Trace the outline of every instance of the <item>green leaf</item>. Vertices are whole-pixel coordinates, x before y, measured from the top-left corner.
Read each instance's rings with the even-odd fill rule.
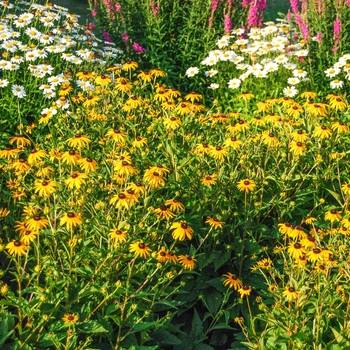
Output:
[[[222,295],[219,291],[215,290],[205,290],[203,294],[203,300],[208,309],[212,314],[216,314],[216,313],[220,306],[222,302]]]
[[[203,332],[203,327],[202,322],[200,318],[196,309],[194,307],[193,320],[192,318],[191,336],[195,339],[197,339],[201,337]]]
[[[158,322],[154,321],[152,322],[141,322],[137,324],[136,324],[131,333],[132,333],[148,329],[155,326],[160,325]]]
[[[335,328],[331,327],[330,328],[332,331],[334,335],[335,339],[338,343],[341,343],[345,341],[344,337],[335,329]]]
[[[91,320],[84,323],[78,328],[81,332],[90,333],[104,333],[109,331],[103,327],[99,322],[94,320]]]
[[[202,344],[198,344],[194,349],[195,350],[216,350],[213,347],[207,344],[206,344],[200,343]]]
[[[152,334],[153,338],[161,344],[159,345],[176,345],[181,344],[181,340],[166,330],[162,328],[159,328]]]

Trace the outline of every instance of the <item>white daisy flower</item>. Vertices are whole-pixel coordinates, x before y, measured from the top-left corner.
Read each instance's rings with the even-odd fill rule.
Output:
[[[344,85],[344,81],[336,79],[337,80],[332,80],[334,81],[330,82],[330,86],[332,89],[336,89],[340,88]]]
[[[185,75],[188,77],[192,77],[198,74],[199,70],[197,67],[191,67],[187,69]]]
[[[300,83],[300,79],[296,77],[290,77],[292,78],[288,78],[287,82],[289,83],[287,84],[294,85],[298,85],[296,84]]]
[[[332,78],[336,76],[340,73],[340,69],[336,67],[332,67],[328,69],[324,71],[324,72],[328,78]]]
[[[237,89],[241,84],[241,80],[236,78],[231,79],[228,83],[228,87],[231,89]]]
[[[218,72],[217,70],[212,69],[210,70],[205,72],[205,75],[209,77],[211,77],[215,76]]]
[[[289,87],[287,87],[283,89],[283,92],[286,97],[293,97],[297,95],[298,94],[298,90],[293,86]]]
[[[14,84],[13,84],[11,88],[11,90],[14,96],[19,97],[17,98],[22,98],[26,96],[26,93],[24,87],[20,85]]]
[[[228,36],[223,36],[222,38],[217,41],[216,45],[220,48],[222,48],[228,46],[230,37]]]
[[[0,88],[4,88],[4,87],[8,86],[9,82],[7,79],[0,79]]]
[[[208,88],[214,90],[219,88],[219,84],[213,83],[211,84],[210,84]]]
[[[294,71],[293,69],[293,75],[296,77],[301,78],[305,78],[307,76],[307,72],[303,70],[299,69],[295,69]]]

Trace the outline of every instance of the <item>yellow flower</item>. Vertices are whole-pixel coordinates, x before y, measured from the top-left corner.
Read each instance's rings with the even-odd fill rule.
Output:
[[[325,213],[325,220],[330,221],[331,223],[340,221],[341,219],[341,215],[337,210],[333,209]]]
[[[165,72],[158,68],[152,68],[152,70],[151,68],[149,72],[152,76],[157,77],[165,77],[166,73],[165,75]]]
[[[226,139],[224,143],[226,147],[231,147],[235,150],[239,149],[241,146],[243,142],[235,137],[231,137],[231,138]]]
[[[136,258],[139,257],[147,258],[150,254],[151,250],[148,246],[148,245],[142,242],[135,242],[131,244],[130,245],[129,252],[134,254]]]
[[[20,240],[13,240],[6,245],[6,249],[7,249],[9,254],[12,255],[16,255],[20,256],[25,255],[29,247],[29,246],[22,241]]]
[[[241,298],[245,297],[243,296],[248,296],[250,295],[252,290],[250,286],[244,285],[242,287],[238,289],[238,291],[240,295]]]
[[[288,253],[295,259],[297,259],[302,256],[306,254],[306,249],[299,243],[297,243],[291,242],[288,247]]]
[[[68,212],[63,215],[60,220],[60,226],[66,226],[67,230],[71,231],[74,228],[82,224],[82,218],[81,214],[72,212]]]
[[[175,197],[174,199],[170,199],[165,201],[165,205],[170,206],[170,210],[177,212],[178,211],[184,211],[185,209],[184,205],[178,200]]]
[[[62,154],[61,158],[63,163],[65,163],[68,165],[76,165],[78,161],[81,157],[79,153],[74,150],[70,150],[63,153]]]
[[[106,137],[107,137],[112,139],[115,143],[119,144],[123,144],[125,143],[126,135],[121,131],[117,129],[111,129],[107,132]]]
[[[10,214],[10,210],[9,210],[6,208],[0,208],[0,218],[3,218],[9,215]]]
[[[89,157],[85,157],[87,158],[82,158],[78,160],[78,163],[82,170],[83,170],[87,173],[95,171],[98,167],[97,162],[91,158]]]
[[[98,76],[95,78],[95,82],[97,85],[104,86],[105,86],[111,83],[112,81],[110,77],[111,76],[105,75],[100,75],[102,76]]]
[[[186,100],[190,100],[193,104],[193,102],[200,101],[202,99],[202,95],[198,93],[194,92],[192,92],[188,94],[184,97],[185,99]]]
[[[159,216],[159,218],[168,220],[176,216],[175,215],[165,204],[164,204],[157,208],[153,211]]]
[[[15,149],[11,146],[9,146],[4,149],[0,151],[0,158],[7,158],[5,159],[10,160],[11,158],[15,158],[20,151],[21,150]]]
[[[306,151],[306,147],[304,143],[297,141],[299,142],[293,141],[291,141],[290,146],[290,151],[293,152],[294,156],[298,156],[302,154]]]
[[[65,324],[71,325],[76,323],[79,319],[79,318],[76,314],[72,313],[74,314],[65,314],[63,318],[62,319]]]
[[[147,145],[147,138],[143,137],[138,137],[132,142],[132,146],[136,148],[141,148]]]
[[[332,130],[337,132],[340,133],[347,133],[349,131],[349,127],[345,124],[342,122],[336,122],[332,124],[331,127]]]
[[[263,143],[270,147],[276,147],[280,146],[280,142],[276,136],[275,137],[274,133],[266,131],[266,132],[263,133],[261,138],[262,138]]]
[[[223,274],[223,277],[226,277],[225,281],[223,282],[224,286],[228,286],[233,289],[237,291],[244,286],[242,282],[236,275],[229,272],[227,274]]]
[[[67,142],[69,146],[73,148],[82,149],[86,147],[91,141],[86,135],[77,134],[73,137],[68,139]]]
[[[23,243],[28,245],[35,240],[39,232],[34,230],[31,230],[27,228],[25,232],[21,233],[21,240]]]
[[[316,247],[317,248],[314,248],[310,251],[307,253],[307,257],[310,262],[313,263],[318,262],[323,260],[325,256],[325,252],[321,249]]]
[[[219,228],[222,229],[224,224],[226,223],[221,221],[220,221],[216,218],[212,217],[208,217],[206,221],[204,222],[208,224],[213,228],[215,229]]]
[[[187,237],[190,241],[192,239],[193,229],[185,222],[187,221],[181,221],[179,222],[174,222],[170,228],[170,230],[173,230],[172,235],[172,237],[176,240],[184,241]]]
[[[27,227],[31,230],[38,231],[45,228],[49,225],[49,221],[44,217],[39,215],[35,215],[35,216],[26,221],[26,223]]]
[[[306,132],[302,130],[296,130],[298,131],[293,131],[291,134],[293,140],[297,142],[305,142],[308,138],[308,136]]]
[[[186,254],[187,255],[180,255],[178,258],[178,260],[184,269],[193,270],[195,266],[195,263],[196,259],[192,256],[190,256]]]
[[[350,184],[343,184],[341,188],[344,194],[348,196],[349,194],[350,196]]]
[[[319,138],[322,139],[331,137],[332,133],[332,131],[325,126],[323,125],[321,126],[319,126],[315,127],[314,132],[314,136]]]
[[[137,77],[141,79],[145,82],[152,82],[153,77],[152,76],[149,72],[145,72],[141,71],[142,72],[138,74]]]
[[[127,61],[123,66],[122,69],[126,71],[133,70],[137,69],[138,67],[138,63],[136,62],[131,61]]]
[[[28,139],[21,135],[17,135],[10,138],[9,143],[11,146],[14,143],[16,143],[16,147],[19,148],[23,148],[31,144],[31,143]]]
[[[182,123],[180,119],[175,117],[170,117],[172,118],[168,118],[164,119],[163,123],[166,129],[169,130],[174,130],[178,129],[181,125]]]
[[[165,185],[165,181],[161,175],[158,171],[153,171],[150,169],[145,170],[144,179],[145,182],[149,187],[151,189],[163,187]]]
[[[217,160],[218,160],[222,161],[227,154],[228,154],[228,150],[227,147],[217,146],[213,146],[210,148],[209,155],[212,157]]]
[[[78,172],[75,172],[71,174],[71,175],[68,179],[64,180],[69,189],[74,189],[74,188],[78,189],[83,185],[84,185],[88,176],[87,174]]]
[[[28,163],[32,165],[33,164],[37,163],[39,161],[44,157],[46,156],[46,152],[43,150],[32,149],[28,157]]]
[[[57,185],[55,181],[45,180],[36,179],[34,183],[34,192],[38,194],[41,197],[49,197],[52,193],[56,192],[56,187]]]
[[[127,235],[125,231],[120,230],[120,229],[115,227],[111,230],[110,231],[109,235],[114,241],[116,245],[126,242],[127,238]]]
[[[244,192],[248,193],[252,191],[253,191],[256,185],[254,181],[249,179],[244,179],[240,181],[239,181],[237,185],[237,187],[241,192],[246,191]]]
[[[133,203],[130,200],[130,199],[125,192],[122,192],[115,195],[110,199],[109,203],[111,204],[115,204],[116,208],[121,209],[123,208],[130,209]]]
[[[282,294],[286,299],[290,301],[298,299],[299,293],[300,292],[296,291],[294,287],[289,287],[285,289]]]
[[[201,182],[204,186],[208,186],[215,185],[217,181],[218,176],[215,174],[211,174],[213,175],[207,175],[202,178]]]
[[[101,99],[97,96],[88,96],[84,102],[83,101],[83,106],[87,108],[90,107],[97,105],[99,100]]]

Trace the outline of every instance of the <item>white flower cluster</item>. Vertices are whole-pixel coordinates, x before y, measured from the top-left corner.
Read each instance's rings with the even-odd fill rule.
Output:
[[[294,33],[287,22],[280,20],[281,23],[267,22],[263,28],[251,28],[248,33],[243,29],[236,29],[230,35],[226,35],[217,42],[218,49],[209,52],[208,56],[200,63],[204,66],[215,67],[205,72],[206,77],[213,77],[223,70],[236,71],[235,75],[227,82],[229,89],[237,89],[249,77],[263,79],[276,74],[277,71],[283,70],[288,86],[284,90],[285,95],[291,97],[295,96],[298,92],[295,86],[301,82],[308,80],[307,71],[300,69],[300,62],[304,57],[308,55],[308,50],[304,49],[305,42],[294,42]],[[193,76],[199,72],[198,67],[192,67]],[[208,87],[212,89],[214,84],[215,88],[219,88],[216,80]],[[233,64],[235,69],[230,68],[227,64]]]
[[[344,80],[350,80],[350,54],[344,54],[344,55],[340,57],[336,63],[333,66],[326,70],[324,72],[328,78],[338,78],[333,80],[330,83],[330,87],[333,89],[338,89],[343,87],[344,85]],[[343,77],[339,77],[339,75],[343,75]]]
[[[12,82],[17,82],[9,87],[14,97],[23,98],[28,95],[27,91],[37,85],[45,98],[52,99],[58,97],[56,89],[70,79],[63,72],[63,67],[69,63],[78,70],[83,71],[93,64],[105,65],[118,57],[122,52],[109,43],[104,44],[101,40],[97,39],[94,34],[85,27],[79,24],[75,15],[69,14],[67,9],[54,5],[41,5],[25,1],[19,1],[16,7],[8,1],[0,1],[0,10],[3,14],[0,24],[0,51],[2,55],[0,62],[0,70],[2,77],[0,81],[0,92]],[[92,90],[93,86],[87,87]],[[37,84],[32,82],[38,80]]]

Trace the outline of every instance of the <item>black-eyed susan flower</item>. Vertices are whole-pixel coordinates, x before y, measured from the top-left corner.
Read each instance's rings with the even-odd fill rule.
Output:
[[[309,90],[306,90],[306,91],[300,94],[301,99],[302,98],[309,99],[314,99],[317,95],[316,93]]]
[[[26,244],[21,240],[13,240],[7,244],[6,247],[7,250],[10,255],[15,255],[20,256],[25,255],[29,247],[27,244]]]
[[[307,263],[307,259],[306,255],[303,255],[299,257],[300,258],[295,259],[295,265],[297,268],[304,269],[306,267]]]
[[[343,190],[344,195],[349,196],[350,194],[350,184],[344,184],[341,186],[342,192]]]
[[[329,104],[331,109],[333,109],[337,111],[340,110],[340,111],[345,109],[347,106],[347,105],[344,100],[344,99],[339,96],[335,96],[337,97],[330,99],[330,103]]]
[[[135,242],[130,244],[129,252],[134,254],[136,258],[139,257],[146,258],[150,255],[151,249],[148,247],[149,246],[141,241],[137,242]]]
[[[153,76],[148,72],[140,71],[140,73],[136,76],[139,78],[144,82],[152,82],[153,78]]]
[[[85,72],[80,72],[76,73],[76,75],[79,79],[84,80],[88,80],[94,78],[95,74],[96,73],[92,72],[84,71]]]
[[[111,83],[112,81],[110,76],[108,75],[100,75],[95,78],[95,84],[99,85],[103,87]]]
[[[86,179],[88,178],[88,175],[84,173],[82,173],[75,171],[77,172],[73,172],[70,177],[64,180],[69,189],[78,189],[83,185],[86,183]]]
[[[250,286],[244,285],[242,287],[238,289],[238,291],[240,295],[241,299],[242,298],[245,296],[250,296],[251,292],[252,292],[252,288]]]
[[[117,85],[116,83],[115,87],[114,87],[116,91],[121,92],[127,92],[131,90],[132,89],[132,85],[130,81],[128,79],[121,77],[116,79]]]
[[[19,174],[19,175],[29,171],[31,168],[31,167],[28,162],[25,158],[22,157],[15,161],[11,164],[11,166],[15,171],[15,172]]]
[[[73,148],[82,149],[86,147],[91,141],[87,135],[75,134],[77,135],[75,135],[67,140],[68,145]]]
[[[36,164],[40,161],[46,156],[46,152],[43,150],[36,149],[32,149],[30,152],[30,153],[27,160],[30,165]]]
[[[321,126],[316,126],[313,133],[315,137],[322,139],[328,138],[331,137],[332,133],[332,130],[323,125]]]
[[[272,260],[269,258],[264,258],[256,263],[252,268],[253,271],[259,269],[270,269],[272,266]]]
[[[188,222],[181,220],[183,221],[177,222],[175,222],[171,225],[170,230],[173,230],[172,235],[172,237],[176,240],[184,241],[186,238],[190,240],[192,239],[193,229],[186,223]]]
[[[181,102],[176,106],[175,111],[177,112],[181,115],[191,114],[191,104],[188,102]]]
[[[287,109],[287,114],[292,117],[294,118],[298,118],[303,111],[303,110],[302,106],[298,104],[295,104],[291,106]]]
[[[147,185],[148,185],[150,189],[159,188],[163,187],[165,185],[165,181],[159,171],[152,171],[151,169],[147,169],[145,172],[143,179],[146,184]]]
[[[254,95],[252,93],[246,92],[242,92],[242,94],[237,96],[237,99],[241,99],[245,101],[249,101],[250,99],[254,98]]]
[[[93,172],[97,170],[98,166],[96,161],[89,157],[84,157],[86,158],[81,158],[78,160],[78,164],[82,170],[86,172],[86,173]]]
[[[223,274],[223,277],[226,277],[223,283],[225,287],[226,286],[227,286],[236,291],[244,286],[242,282],[235,274],[228,272],[227,274]]]
[[[209,145],[205,143],[204,144],[200,144],[196,145],[195,152],[197,154],[202,154],[200,155],[209,154],[210,150],[212,146]]]
[[[26,138],[25,136],[21,135],[17,135],[10,138],[9,143],[11,146],[14,143],[16,143],[16,147],[19,148],[25,148],[27,146],[31,145],[31,141]]]
[[[141,184],[143,183],[137,182],[133,183],[130,183],[129,188],[133,190],[136,194],[141,195],[145,195],[146,193],[146,188]]]
[[[280,233],[289,237],[291,237],[292,232],[294,228],[295,227],[291,224],[287,222],[286,223],[282,223],[278,224],[278,229]]]
[[[41,177],[49,177],[54,172],[54,168],[48,165],[41,164],[40,163],[39,168],[36,173],[36,176]]]
[[[174,252],[169,251],[168,253],[167,251],[167,260],[173,262],[171,263],[176,263],[178,260],[178,258]]]
[[[188,102],[188,100],[192,102],[191,103],[197,102],[201,100],[202,99],[202,95],[196,92],[192,92],[188,94],[184,97]]]
[[[127,238],[127,233],[119,228],[120,227],[114,227],[114,228],[110,230],[109,235],[112,240],[113,240],[116,245],[118,245],[122,243],[126,242]]]
[[[210,227],[215,228],[213,229],[218,229],[218,228],[222,229],[224,224],[226,223],[222,221],[221,221],[214,217],[208,217],[206,221],[204,222],[210,225]]]
[[[164,246],[157,252],[157,260],[158,262],[163,263],[167,261],[168,260],[167,255],[167,253]]]
[[[306,150],[306,145],[303,143],[299,141],[291,141],[289,146],[290,150],[293,154],[295,156],[299,156],[305,152]]]
[[[175,130],[179,128],[181,126],[182,122],[179,118],[175,117],[171,117],[169,118],[165,118],[163,121],[163,123],[166,129],[169,130]]]
[[[250,120],[250,124],[251,124],[258,127],[262,127],[266,125],[266,119],[264,118],[258,117],[260,116],[256,116],[254,117]]]
[[[207,175],[202,178],[201,182],[204,186],[208,186],[215,185],[217,181],[218,175],[216,174],[210,174],[212,175]]]
[[[27,229],[25,232],[21,233],[20,240],[24,243],[28,245],[35,240],[38,234],[38,231]]]
[[[288,301],[290,301],[298,299],[299,293],[294,287],[290,286],[285,289],[282,294]]]
[[[212,146],[211,148],[210,146],[209,155],[214,159],[222,161],[227,156],[228,152],[228,148],[224,146]]]
[[[143,101],[142,100],[141,98],[136,96],[133,96],[129,98],[124,104],[131,108],[129,109],[136,109],[141,106]]]
[[[193,270],[195,266],[196,259],[192,256],[185,254],[187,255],[182,255],[178,256],[178,260],[180,264],[181,264],[184,269],[189,270]]]
[[[224,143],[225,146],[233,148],[235,150],[239,149],[241,146],[243,142],[235,137],[231,137],[231,138],[226,139]]]
[[[110,204],[114,204],[117,209],[124,209],[122,208],[129,209],[132,205],[132,204],[129,198],[125,192],[122,192],[115,195],[111,198],[109,202]]]
[[[300,244],[307,249],[312,249],[317,247],[316,240],[315,238],[311,236],[308,236],[301,239]]]
[[[116,129],[111,129],[107,132],[106,137],[110,139],[111,139],[117,144],[124,144],[126,140],[126,136],[125,133],[120,130]]]
[[[334,122],[333,124],[332,122],[331,128],[332,130],[337,132],[338,133],[345,133],[349,132],[349,128],[345,123],[341,122]]]
[[[165,77],[165,75],[166,75],[164,71],[159,68],[152,68],[152,70],[151,68],[149,72],[152,76],[157,77]]]
[[[133,61],[127,61],[122,67],[123,70],[127,71],[134,70],[138,68],[138,63]]]
[[[154,99],[155,100],[163,103],[167,101],[169,99],[169,95],[165,87],[158,87],[156,90],[156,92],[153,97]]]
[[[165,205],[170,206],[170,210],[174,212],[178,212],[186,210],[185,209],[184,205],[177,199],[175,197],[174,199],[170,199],[165,201]]]
[[[325,214],[325,220],[330,221],[331,223],[340,221],[342,217],[341,218],[341,213],[335,209],[334,209],[327,211]]]
[[[82,217],[80,213],[70,212],[66,212],[60,219],[60,226],[66,226],[67,230],[70,231],[76,227],[82,224]]]
[[[139,196],[139,193],[134,191],[133,189],[129,188],[123,193],[125,193],[129,201],[130,205],[131,206],[135,204],[138,200]]]
[[[264,144],[265,144],[270,147],[278,147],[280,146],[280,142],[279,140],[274,133],[266,131],[264,133],[263,131],[261,138]]]
[[[9,210],[6,208],[0,208],[0,218],[2,218],[6,217],[10,214],[10,210]]]
[[[317,247],[309,251],[308,251],[306,255],[307,255],[308,260],[312,263],[316,263],[323,260],[325,256],[325,255],[322,249]]]
[[[254,180],[248,179],[244,179],[240,181],[239,181],[237,185],[237,187],[239,191],[248,193],[252,191],[253,191],[256,186]]]
[[[11,192],[12,198],[13,198],[20,201],[22,198],[27,197],[25,190],[22,188],[20,187],[14,191]]]
[[[145,137],[138,137],[132,142],[132,146],[136,148],[141,148],[147,145],[147,138]]]
[[[125,160],[121,161],[116,161],[114,165],[114,169],[117,174],[122,175],[130,176],[131,175],[137,173],[137,169],[134,168],[131,164],[131,163]]]
[[[157,214],[159,218],[168,220],[176,216],[175,215],[165,204],[163,204],[158,208],[154,209],[154,213],[156,213]]]
[[[297,142],[300,142],[305,143],[308,138],[308,134],[302,130],[297,130],[291,133],[291,135],[292,139]]]
[[[289,231],[289,237],[293,238],[294,239],[301,239],[307,237],[307,235],[304,230],[302,226],[298,225],[297,226],[296,225],[290,233]]]
[[[26,221],[25,223],[30,230],[38,231],[45,228],[49,225],[49,222],[44,216],[36,215]]]
[[[292,242],[288,245],[288,249],[287,250],[291,257],[295,258],[293,259],[297,259],[301,256],[306,254],[306,250],[301,244],[297,242],[297,243]]]
[[[68,325],[72,325],[78,322],[79,318],[76,314],[72,313],[70,314],[68,313],[63,316],[65,317],[62,317],[63,322]]]
[[[5,148],[6,149],[0,150],[0,158],[7,158],[5,159],[9,160],[16,157],[20,151],[20,150],[17,149],[12,147],[11,145],[10,145]]]
[[[70,151],[63,152],[61,157],[62,163],[69,165],[76,165],[78,161],[81,157],[79,153],[77,151],[73,150],[68,150]]]
[[[350,228],[350,217],[346,217],[342,219],[341,222],[342,227],[344,227],[349,230]]]
[[[41,197],[49,197],[52,193],[56,192],[57,183],[55,181],[51,180],[46,180],[36,179],[34,183],[34,192],[36,193]]]

